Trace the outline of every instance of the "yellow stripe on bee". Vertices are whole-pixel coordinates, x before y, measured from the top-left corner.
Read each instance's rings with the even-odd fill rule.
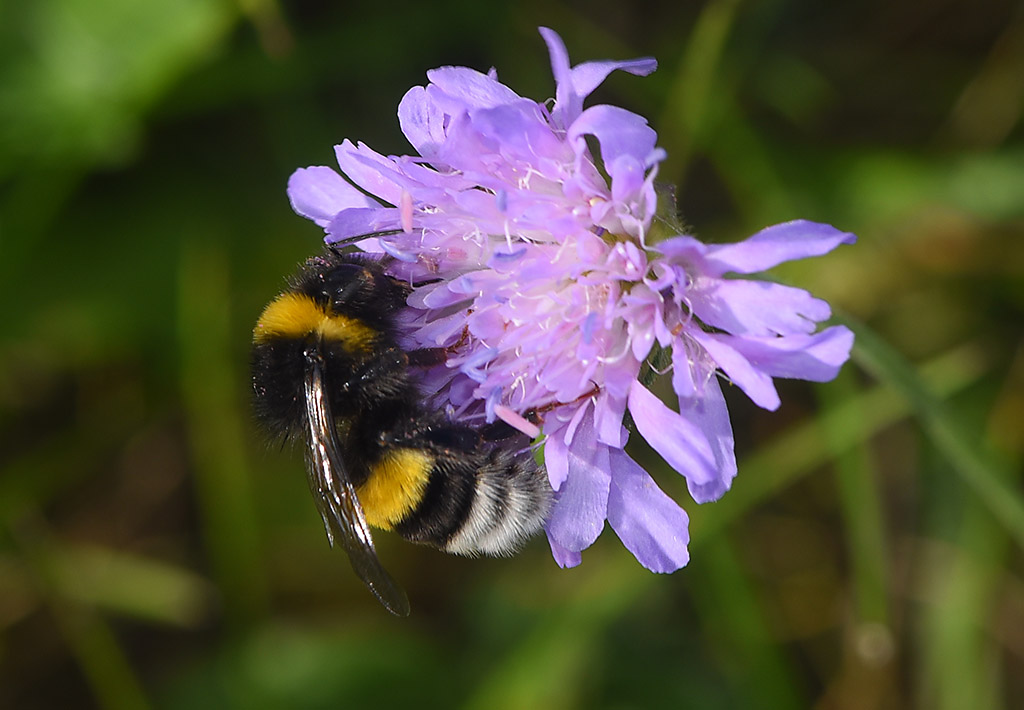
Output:
[[[369,478],[357,488],[357,494],[368,523],[381,529],[390,530],[418,505],[424,495],[433,463],[433,458],[423,451],[414,449],[396,449],[387,453],[381,462],[372,467]]]
[[[356,319],[338,314],[330,314],[310,296],[295,292],[285,292],[269,304],[260,316],[254,329],[254,341],[261,344],[279,338],[301,338],[313,333],[319,333],[326,341],[340,341],[348,350],[368,352],[377,334],[374,330]]]

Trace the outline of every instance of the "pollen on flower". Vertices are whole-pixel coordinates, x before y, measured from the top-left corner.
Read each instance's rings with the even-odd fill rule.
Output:
[[[829,316],[828,305],[800,289],[748,277],[785,261],[824,254],[856,238],[831,226],[799,220],[771,226],[736,244],[706,244],[685,233],[676,217],[672,191],[655,185],[659,164],[666,156],[645,118],[613,105],[584,106],[585,98],[614,70],[645,76],[657,68],[654,59],[588,62],[572,67],[559,35],[542,27],[555,79],[555,99],[535,101],[521,97],[491,74],[447,66],[429,72],[430,87],[413,87],[399,103],[399,124],[419,156],[387,157],[347,140],[335,147],[339,166],[352,184],[325,166],[299,170],[288,185],[295,210],[326,228],[328,242],[357,242],[361,235],[389,232],[389,237],[362,241],[364,249],[393,256],[387,269],[413,286],[403,318],[409,348],[429,348],[452,342],[446,363],[426,370],[423,384],[439,407],[468,422],[501,419],[523,432],[540,430],[543,460],[557,496],[546,530],[557,563],[574,566],[607,523],[642,564],[657,572],[670,572],[688,562],[688,517],[624,450],[630,435],[639,435],[686,481],[691,497],[700,504],[724,495],[737,472],[731,427],[719,380],[726,379],[767,410],[779,406],[774,377],[831,380],[848,358],[853,336],[844,326],[819,327]],[[675,407],[666,406],[640,379],[650,372],[670,374]],[[636,430],[626,430],[627,412]]]

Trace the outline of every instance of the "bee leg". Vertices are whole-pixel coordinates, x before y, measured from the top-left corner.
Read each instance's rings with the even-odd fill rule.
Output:
[[[446,361],[449,353],[448,348],[423,348],[407,352],[409,365],[413,367],[423,368],[427,368],[444,364]]]
[[[520,434],[517,430],[502,420],[497,420],[482,426],[479,430],[482,439],[487,442],[492,443],[497,443],[509,440]]]
[[[409,354],[396,347],[392,347],[381,351],[378,356],[356,368],[349,379],[341,383],[342,389],[347,391],[358,382],[364,386],[385,383],[390,388],[400,388],[408,386],[406,371],[410,363]]]
[[[415,350],[409,352],[409,364],[413,366],[425,368],[444,364],[451,355],[452,355],[467,342],[470,336],[468,327],[465,327],[458,341],[451,345],[443,347],[431,348],[423,348]]]

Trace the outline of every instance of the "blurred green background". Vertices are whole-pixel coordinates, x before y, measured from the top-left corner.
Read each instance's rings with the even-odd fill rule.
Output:
[[[1020,475],[1024,436],[1024,16],[1020,2],[818,2],[798,0],[627,3],[564,1],[336,4],[261,0],[38,0],[0,5],[0,708],[322,708],[407,705],[452,708],[1012,708],[1024,706],[1024,513]],[[409,152],[394,117],[401,94],[442,63],[490,68],[521,94],[540,99],[555,93],[538,24],[560,31],[574,61],[656,55],[661,67],[650,79],[613,75],[591,101],[617,103],[650,118],[670,156],[660,177],[678,184],[682,216],[706,240],[736,241],[771,223],[804,216],[859,233],[858,245],[779,270],[778,276],[828,299],[860,332],[854,363],[829,385],[782,382],[783,408],[767,414],[730,391],[741,474],[723,501],[699,507],[688,500],[681,479],[639,450],[660,483],[692,513],[692,563],[674,576],[655,576],[641,569],[608,530],[575,570],[558,570],[541,538],[514,560],[461,560],[379,535],[380,555],[415,607],[407,621],[389,617],[327,543],[304,481],[299,451],[270,449],[255,436],[247,408],[247,355],[251,324],[297,262],[319,249],[320,230],[290,211],[283,186],[294,167],[332,163],[332,145],[349,136],[386,153]]]

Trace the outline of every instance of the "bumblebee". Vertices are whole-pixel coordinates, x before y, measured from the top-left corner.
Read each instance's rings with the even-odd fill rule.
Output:
[[[444,362],[445,350],[402,350],[396,317],[405,306],[410,287],[386,274],[382,261],[366,255],[329,250],[306,261],[284,291],[267,306],[255,325],[252,352],[252,376],[255,416],[271,437],[304,441],[309,485],[332,546],[340,541],[358,575],[388,610],[401,617],[410,613],[407,597],[382,566],[375,551],[370,526],[396,532],[403,538],[459,555],[512,554],[526,538],[540,531],[551,505],[552,489],[522,438],[457,424],[429,406],[414,377],[417,366]]]

